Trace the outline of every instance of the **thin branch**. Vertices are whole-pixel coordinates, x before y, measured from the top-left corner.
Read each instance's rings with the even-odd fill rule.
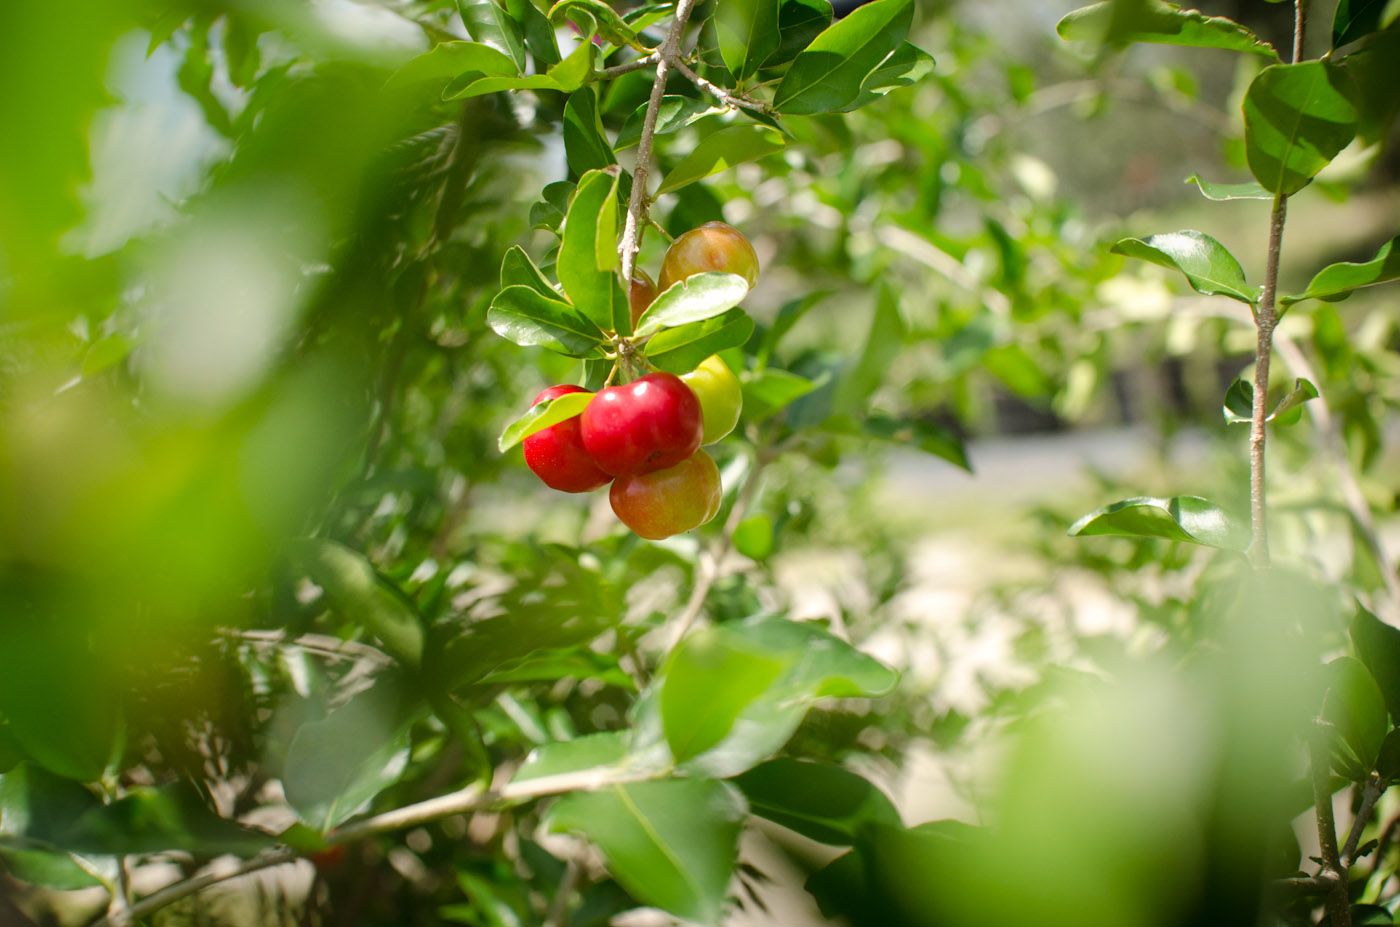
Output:
[[[1344,864],[1349,868],[1354,865],[1362,833],[1369,820],[1377,802],[1385,790],[1384,784],[1374,775],[1366,781],[1363,787],[1362,800],[1345,843],[1340,852],[1340,856]]]
[[[632,186],[622,239],[619,249],[623,281],[631,279],[640,245],[640,233],[644,227],[648,207],[647,184],[656,124],[672,62],[679,56],[680,43],[695,0],[678,0],[676,12],[665,39],[656,54],[656,74],[644,118],[638,148]]]
[[[619,65],[600,70],[595,75],[595,80],[612,79],[655,64],[659,61],[659,52],[653,52],[645,56]]]
[[[1320,875],[1309,877],[1291,877],[1274,880],[1271,886],[1276,890],[1304,895],[1313,894],[1327,894],[1337,885],[1334,877]]]
[[[563,927],[567,926],[570,903],[577,889],[583,868],[577,852],[567,859],[566,867],[544,923],[544,927]]]
[[[1282,238],[1286,214],[1286,197],[1280,193],[1275,197],[1271,220],[1265,278],[1255,318],[1257,333],[1250,449],[1250,482],[1252,541],[1249,552],[1254,567],[1261,570],[1269,568],[1270,558],[1265,511],[1265,450],[1269,373],[1273,334],[1277,324],[1276,297]]]
[[[684,61],[678,57],[670,62],[674,68],[703,91],[709,93],[729,108],[743,108],[764,113],[770,113],[771,109],[768,105],[731,92],[702,77],[688,66]]]
[[[1326,906],[1333,927],[1352,927],[1347,894],[1347,869],[1341,859],[1337,843],[1335,821],[1333,817],[1328,736],[1328,730],[1319,724],[1309,739],[1311,773],[1316,817],[1323,868],[1320,877],[1336,880],[1328,893]]]
[[[1294,40],[1292,52],[1292,62],[1296,64],[1303,59],[1305,41],[1307,13],[1309,0],[1295,0],[1295,21]]]

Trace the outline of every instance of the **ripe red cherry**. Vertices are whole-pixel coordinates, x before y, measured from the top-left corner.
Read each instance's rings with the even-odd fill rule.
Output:
[[[657,285],[644,270],[635,269],[630,283],[629,298],[632,324],[634,328],[643,312],[650,306],[658,294]]]
[[[700,404],[694,392],[673,373],[651,373],[628,384],[603,388],[580,415],[582,446],[601,469],[616,476],[630,476],[674,466],[692,455],[700,445],[703,435],[703,419]]]
[[[587,492],[601,487],[610,481],[611,476],[598,467],[585,449],[581,439],[580,416],[575,416],[526,437],[523,442],[524,455],[528,466],[544,483],[554,489],[572,493]],[[538,395],[532,405],[567,394],[585,392],[581,387],[570,385],[559,385],[547,388]]]
[[[757,280],[759,272],[757,255],[748,239],[736,229],[722,222],[709,222],[676,238],[664,256],[659,281],[659,289],[663,291],[678,281],[702,272],[715,271],[731,273],[744,277],[752,289]]]
[[[698,527],[714,517],[720,506],[722,488],[717,466],[705,451],[701,450],[673,467],[640,475],[620,478],[613,483],[609,493],[611,506],[619,519],[642,538],[658,540]]]

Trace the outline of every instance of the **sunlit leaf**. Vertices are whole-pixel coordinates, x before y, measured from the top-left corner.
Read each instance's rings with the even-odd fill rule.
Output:
[[[1144,239],[1124,238],[1112,246],[1111,251],[1147,261],[1183,273],[1194,290],[1205,295],[1223,295],[1251,305],[1258,299],[1259,289],[1246,284],[1243,269],[1230,252],[1211,236],[1191,229],[1176,232],[1154,235]]]
[[[592,25],[597,34],[612,45],[633,47],[640,49],[641,45],[633,28],[606,3],[596,0],[561,0],[549,10],[548,19],[558,27],[571,20],[582,19]]]
[[[1266,416],[1265,421],[1286,425],[1296,424],[1301,418],[1301,406],[1311,399],[1317,398],[1319,394],[1315,386],[1308,379],[1298,378],[1293,389],[1281,399],[1277,406]],[[1252,422],[1253,406],[1253,384],[1247,380],[1237,377],[1227,390],[1224,405],[1224,415],[1226,423],[1235,424]]]
[[[458,13],[469,35],[479,42],[490,45],[509,55],[515,65],[515,74],[523,71],[527,63],[526,50],[522,26],[510,13],[502,0],[457,0]]]
[[[613,167],[588,172],[580,181],[565,218],[556,270],[561,284],[579,312],[599,330],[626,332],[630,326],[630,307],[613,271],[619,259],[617,249],[619,204],[617,196],[618,170]]]
[[[1400,241],[1398,237],[1385,243],[1372,260],[1362,263],[1337,263],[1327,266],[1317,273],[1304,291],[1300,294],[1281,296],[1279,302],[1285,306],[1310,298],[1332,301],[1344,299],[1356,289],[1394,281],[1400,278],[1400,248],[1395,247]]]
[[[650,363],[662,370],[678,374],[690,371],[710,356],[728,348],[739,346],[747,342],[754,328],[754,322],[742,309],[735,307],[719,315],[699,321],[659,331],[645,343],[644,353]]]
[[[707,134],[665,177],[656,194],[658,197],[739,164],[760,159],[782,150],[786,144],[782,133],[768,127],[751,125],[735,125]]]
[[[570,169],[575,174],[582,175],[593,169],[605,168],[618,162],[605,136],[597,107],[597,95],[594,87],[586,86],[571,94],[565,106],[563,120],[563,136],[567,161]]]
[[[333,540],[317,538],[298,541],[288,547],[295,564],[322,588],[331,606],[352,622],[363,627],[378,637],[388,652],[409,666],[418,666],[422,660],[424,632],[422,619],[415,608],[397,588],[380,576],[365,556]]]
[[[1191,496],[1178,496],[1170,498],[1136,497],[1114,503],[1090,513],[1077,521],[1068,531],[1069,536],[1114,535],[1161,538],[1241,551],[1249,544],[1249,530],[1219,506],[1202,498]]]
[[[502,77],[519,75],[518,66],[509,55],[493,46],[478,42],[451,41],[438,44],[429,51],[409,60],[391,75],[388,81],[389,86],[404,86],[419,82],[447,81],[465,74]]]
[[[556,298],[551,299],[529,286],[506,286],[493,301],[487,314],[487,324],[500,336],[521,346],[541,346],[566,355],[581,357],[602,357],[603,334],[596,326],[571,305]]]
[[[674,283],[659,295],[639,318],[635,334],[643,338],[665,328],[672,328],[712,318],[727,312],[736,306],[747,296],[749,289],[748,281],[741,276],[719,272],[704,272]]]
[[[1221,201],[1240,199],[1260,199],[1271,200],[1274,196],[1255,181],[1235,184],[1227,184],[1208,182],[1194,174],[1187,178],[1186,182],[1196,184],[1203,196],[1210,200]]]
[[[524,286],[534,290],[549,299],[558,300],[560,296],[520,245],[514,245],[506,253],[502,261],[500,276],[500,285],[502,289],[512,286]]]
[[[1136,3],[1101,2],[1073,11],[1060,20],[1056,31],[1065,40],[1097,42],[1120,45],[1132,42],[1160,43],[1204,47],[1246,52],[1263,56],[1273,61],[1279,60],[1276,50],[1242,25],[1226,17],[1210,16],[1194,9],[1186,9],[1158,0],[1146,0]]]
[[[728,0],[718,6],[713,17],[721,55],[728,70],[741,84],[761,66],[778,48],[780,43],[779,21],[779,0]]]
[[[723,112],[723,108],[711,104],[709,100],[673,94],[664,95],[658,107],[654,135],[659,136],[677,131],[704,115]],[[616,149],[621,150],[638,144],[649,103],[642,103],[627,118],[617,136]]]
[[[579,415],[595,395],[589,391],[561,395],[536,404],[506,427],[498,438],[498,447],[501,452],[505,452],[534,433]]]
[[[865,4],[824,30],[795,59],[775,91],[774,108],[782,113],[809,114],[839,110],[856,99],[867,76],[904,41],[912,21],[914,5],[912,0],[877,0]]]
[[[675,650],[663,669],[664,679],[660,692],[660,706],[663,731],[675,761],[683,762],[715,746],[728,735],[740,713],[770,686],[787,665],[781,655],[748,645],[741,636],[719,633],[700,633],[691,636]]]
[[[906,41],[868,76],[861,85],[860,93],[854,101],[842,108],[840,112],[847,112],[876,101],[894,90],[911,85],[931,73],[935,67],[935,59],[925,51]]]
[[[760,422],[772,416],[796,400],[817,388],[817,383],[793,373],[775,368],[767,368],[760,371],[745,372],[741,378],[743,397],[743,415],[746,420]]]
[[[1353,101],[1354,85],[1346,71],[1326,61],[1310,61],[1292,65],[1277,65],[1266,68],[1251,83],[1244,100],[1246,154],[1250,170],[1264,188],[1276,194],[1289,195],[1302,188],[1348,144],[1355,135],[1358,113]]]
[[[819,842],[833,845],[850,846],[877,824],[895,827],[901,826],[900,816],[889,798],[877,787],[866,779],[840,766],[789,758],[779,758],[760,765],[744,773],[734,780],[744,793],[754,813]]]

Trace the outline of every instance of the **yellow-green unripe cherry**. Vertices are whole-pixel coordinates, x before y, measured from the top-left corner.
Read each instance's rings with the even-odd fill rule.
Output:
[[[742,390],[738,379],[723,360],[717,355],[712,355],[694,369],[680,377],[696,395],[701,405],[704,433],[701,445],[714,444],[730,433],[738,422],[742,406]]]

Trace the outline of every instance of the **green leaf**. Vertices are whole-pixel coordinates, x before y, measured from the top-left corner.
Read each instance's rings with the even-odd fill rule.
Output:
[[[837,385],[833,409],[836,414],[851,414],[862,408],[869,397],[880,385],[904,343],[906,328],[900,315],[893,289],[883,282],[878,288],[870,324],[859,361],[842,376]]]
[[[529,218],[532,228],[542,228],[557,233],[562,225],[572,196],[576,189],[576,184],[566,181],[559,181],[547,185],[543,190],[541,200],[532,204]]]
[[[557,300],[559,295],[520,245],[514,245],[506,253],[502,261],[500,276],[500,285],[502,289],[512,286],[524,286],[534,290],[547,298]]]
[[[749,289],[748,280],[737,275],[719,272],[704,272],[677,282],[661,293],[639,318],[635,334],[642,339],[664,328],[672,328],[712,318],[733,309],[747,296]]]
[[[1338,772],[1356,781],[1364,780],[1376,764],[1381,746],[1389,727],[1383,695],[1371,673],[1361,662],[1349,657],[1340,657],[1322,667],[1322,679],[1326,687],[1322,715],[1323,719],[1333,725],[1336,735],[1333,747],[1334,764]]]
[[[287,799],[303,823],[324,833],[344,822],[401,775],[408,762],[410,725],[396,705],[397,694],[393,687],[381,681],[371,689],[361,693],[323,719],[305,723],[297,730],[287,751],[282,778]]]
[[[630,674],[621,669],[616,656],[575,648],[562,648],[538,652],[509,662],[491,672],[480,681],[487,686],[500,683],[550,681],[563,679],[596,680],[606,685],[634,692],[638,686]]]
[[[535,6],[532,0],[506,0],[506,6],[512,18],[521,26],[527,50],[534,56],[537,68],[550,68],[560,63],[560,56],[554,28],[544,13]]]
[[[752,812],[819,842],[831,845],[852,846],[877,825],[902,827],[900,816],[890,799],[868,780],[838,765],[780,757],[760,765],[744,773],[734,780],[748,800]]]
[[[703,779],[677,779],[615,786],[594,792],[577,792],[564,796],[546,813],[546,826],[553,831],[575,831],[587,836],[602,852],[608,871],[638,901],[703,924],[718,924],[737,857],[737,838],[747,810],[741,794],[727,783]]]
[[[1388,782],[1400,777],[1400,729],[1392,729],[1387,734],[1380,747],[1376,764],[1376,771]]]
[[[70,855],[61,852],[28,847],[10,846],[0,843],[0,862],[11,877],[23,883],[57,891],[73,891],[100,885],[100,881],[76,863]]]
[[[779,22],[779,0],[727,0],[717,6],[714,21],[721,56],[727,69],[741,84],[759,68],[778,48],[780,43]]]
[[[760,422],[774,415],[796,400],[817,388],[818,384],[801,376],[776,368],[766,368],[759,371],[745,372],[741,377],[743,397],[743,417],[749,421]]]
[[[556,271],[564,290],[582,315],[600,330],[626,332],[630,326],[630,308],[613,271],[618,261],[618,168],[612,167],[587,172],[580,181],[564,223]]]
[[[552,66],[544,73],[516,77],[508,76],[492,76],[478,77],[470,73],[449,84],[444,90],[442,96],[444,100],[467,99],[501,91],[524,90],[548,90],[571,94],[585,84],[592,73],[594,61],[594,45],[584,40],[575,51],[562,61]]]
[[[578,737],[571,740],[543,744],[531,751],[510,781],[516,783],[594,769],[610,769],[621,768],[628,756],[629,731],[608,731]]]
[[[498,438],[498,448],[503,453],[532,434],[581,414],[595,395],[590,392],[565,394],[536,404],[506,427]]]
[[[1280,303],[1286,306],[1307,299],[1318,299],[1328,301],[1336,301],[1346,298],[1356,289],[1393,281],[1400,279],[1400,248],[1395,247],[1400,241],[1398,236],[1383,245],[1372,260],[1362,263],[1338,263],[1327,266],[1316,274],[1302,294],[1281,296]]]
[[[22,762],[0,777],[0,834],[11,837],[24,838],[62,848],[75,823],[89,811],[101,809],[102,804],[94,795],[77,782],[61,777],[34,763]]]
[[[135,787],[121,798],[109,804],[91,809],[74,822],[64,841],[66,848],[89,855],[137,855],[176,850],[211,855],[230,853],[249,857],[276,844],[274,836],[219,816],[209,809],[192,785],[180,782],[159,788]]]
[[[1314,385],[1306,379],[1298,377],[1293,388],[1265,418],[1266,422],[1276,421],[1282,425],[1294,425],[1301,419],[1301,407],[1303,403],[1318,397],[1319,393]],[[1227,391],[1224,404],[1224,419],[1229,424],[1251,423],[1253,413],[1253,384],[1247,380],[1236,378]]]
[[[1250,539],[1248,528],[1215,504],[1195,496],[1178,496],[1170,498],[1136,497],[1111,504],[1090,513],[1077,521],[1068,531],[1069,536],[1113,535],[1162,538],[1239,551],[1247,547]]]
[[[474,40],[491,46],[509,55],[515,64],[514,74],[524,71],[527,61],[523,30],[520,24],[509,12],[502,0],[457,0],[457,6],[460,17],[468,33]]]
[[[1386,6],[1386,0],[1339,0],[1333,19],[1332,32],[1332,48],[1336,49],[1355,41],[1381,28],[1382,13]]]
[[[711,741],[716,730],[724,728],[722,738],[685,762],[682,769],[722,777],[732,776],[771,756],[789,739],[814,701],[826,697],[871,697],[890,691],[898,677],[895,673],[847,643],[810,624],[759,616],[742,622],[733,622],[701,630],[685,640],[681,648],[702,655],[718,652],[725,666],[731,653],[777,662],[781,671],[761,690],[756,683],[767,670],[760,661],[745,667],[743,684],[727,694],[729,684],[711,674],[713,698],[726,691],[722,705],[710,716],[695,705],[689,709],[662,704],[662,699],[642,697],[636,729],[637,745],[645,745],[653,735],[682,743],[686,754]],[[699,685],[705,673],[693,672],[684,689],[689,690]],[[665,672],[655,683],[663,698],[670,679]],[[667,708],[673,712],[667,727]]]
[[[723,112],[723,107],[711,105],[707,100],[679,95],[670,94],[663,96],[658,108],[654,134],[658,136],[674,132],[690,124],[702,116]],[[620,151],[638,144],[649,103],[643,102],[627,118],[618,134],[615,147]]]
[[[84,379],[90,379],[126,360],[138,343],[133,339],[117,331],[95,340],[84,353],[81,365],[81,374]]]
[[[770,686],[787,665],[783,659],[751,645],[741,637],[724,633],[699,633],[690,636],[677,647],[664,667],[659,700],[664,735],[676,762],[681,763],[715,746],[729,734],[741,712]]]
[[[346,618],[374,634],[392,656],[409,666],[416,667],[421,663],[423,652],[423,621],[416,608],[394,585],[379,575],[367,558],[346,546],[328,539],[306,539],[292,543],[288,548],[293,562],[321,587],[332,606]]]
[[[679,374],[692,370],[710,356],[731,347],[736,347],[747,342],[754,328],[754,322],[742,309],[735,307],[717,316],[659,331],[645,343],[644,353],[648,361],[661,370]]]
[[[1400,630],[1382,621],[1366,609],[1359,607],[1349,629],[1350,637],[1359,657],[1371,672],[1379,686],[1392,719],[1400,719]]]
[[[465,74],[502,77],[519,75],[519,68],[510,56],[494,47],[480,42],[450,41],[438,44],[429,51],[409,60],[391,75],[386,83],[388,87],[404,86],[422,82],[445,82]]]
[[[732,542],[735,550],[742,555],[757,561],[766,560],[772,553],[774,549],[775,532],[773,520],[766,515],[759,514],[745,519],[737,525],[732,536]]]
[[[832,24],[833,11],[829,0],[780,0],[778,26],[780,42],[778,49],[763,63],[765,67],[779,67],[790,62],[826,29]]]
[[[557,27],[571,20],[582,19],[594,29],[585,29],[585,32],[596,31],[604,40],[619,47],[626,46],[643,51],[642,45],[632,27],[607,4],[598,0],[561,0],[548,12],[548,20]]]
[[[862,6],[824,30],[793,62],[776,89],[773,108],[782,113],[809,114],[839,110],[856,100],[868,75],[904,41],[912,21],[913,0],[875,0]]]
[[[1302,188],[1346,146],[1355,135],[1358,113],[1352,99],[1356,89],[1347,71],[1324,61],[1310,61],[1293,65],[1276,65],[1263,69],[1251,83],[1244,100],[1246,155],[1251,172],[1268,191],[1286,196]]]
[[[618,162],[606,138],[598,111],[596,90],[592,85],[581,88],[570,95],[565,107],[563,119],[563,136],[568,166],[573,173],[580,175],[586,174],[589,170],[605,168]]]
[[[941,426],[918,419],[898,419],[883,415],[869,414],[860,419],[861,433],[868,437],[914,448],[944,459],[965,470],[972,471],[963,442],[955,433]]]
[[[547,297],[529,286],[507,286],[493,300],[487,315],[487,324],[500,336],[521,346],[541,346],[565,355],[580,357],[601,357],[604,337],[595,325],[570,304]]]
[[[1357,133],[1360,138],[1369,145],[1386,139],[1400,111],[1400,94],[1394,93],[1394,88],[1400,85],[1400,31],[1392,30],[1369,35],[1355,51],[1345,56],[1341,63],[1352,77],[1357,93],[1355,100],[1358,111]],[[1400,0],[1395,1],[1400,11]]]
[[[848,112],[874,102],[894,90],[911,85],[931,73],[935,66],[935,59],[925,51],[906,41],[867,77],[862,84],[860,93],[854,101],[842,108],[840,112]]]
[[[1246,284],[1243,269],[1227,249],[1212,237],[1196,230],[1183,230],[1177,232],[1151,236],[1145,239],[1131,238],[1122,239],[1111,247],[1112,252],[1144,260],[1183,273],[1194,290],[1204,295],[1224,295],[1252,306],[1259,296],[1259,289]]]
[[[656,193],[658,197],[742,163],[757,160],[782,150],[786,144],[783,134],[769,127],[753,125],[734,125],[705,135],[690,153],[685,157],[667,174]]]
[[[1195,183],[1206,198],[1215,201],[1221,201],[1241,199],[1260,199],[1271,200],[1274,196],[1256,182],[1229,184],[1214,183],[1203,180],[1196,173],[1186,179],[1186,183]]]
[[[1071,41],[1101,42],[1120,46],[1133,42],[1158,43],[1224,49],[1261,55],[1276,63],[1279,59],[1276,50],[1242,25],[1228,18],[1209,16],[1195,9],[1185,10],[1160,0],[1140,0],[1134,3],[1101,2],[1073,11],[1060,20],[1056,30],[1061,38]]]

